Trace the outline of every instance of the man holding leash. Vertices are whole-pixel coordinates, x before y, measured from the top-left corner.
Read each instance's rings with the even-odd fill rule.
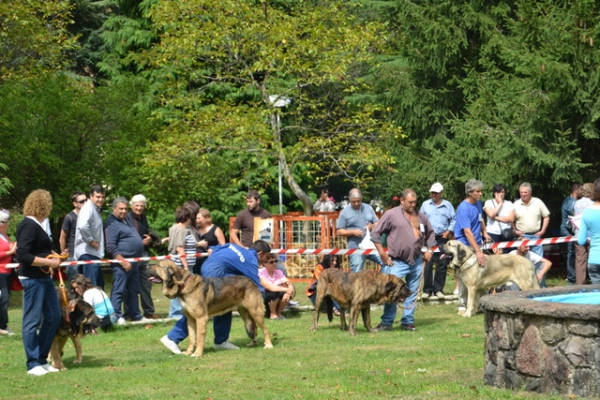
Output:
[[[231,243],[214,247],[211,253],[202,266],[202,277],[219,278],[238,275],[245,276],[252,280],[264,294],[264,289],[260,284],[258,273],[259,265],[259,259],[271,251],[271,247],[266,241],[258,240],[253,243],[250,249]],[[228,341],[232,320],[232,311],[213,318],[214,337],[214,349],[219,350],[239,350],[239,347]],[[184,315],[176,324],[168,334],[159,339],[173,354],[182,354],[177,344],[188,337],[187,319]],[[198,347],[204,344],[198,342]]]
[[[482,196],[483,184],[480,180],[470,179],[465,185],[465,190],[467,197],[457,208],[455,229],[454,232],[455,239],[472,248],[475,253],[480,266],[485,266],[485,256],[481,249],[484,238],[486,242],[492,241],[490,237],[487,233],[483,217],[483,208],[481,200]],[[467,290],[458,277],[459,283],[459,313],[466,311],[467,297]]]
[[[414,314],[422,273],[422,262],[427,262],[432,258],[433,252],[431,248],[436,245],[434,229],[423,212],[417,211],[417,194],[411,189],[405,189],[400,198],[400,206],[387,211],[373,230],[371,238],[377,249],[383,263],[382,273],[395,275],[400,278],[404,278],[411,294],[404,302],[405,307],[401,321],[402,329],[412,331],[416,330],[414,323]],[[385,331],[392,330],[392,325],[396,316],[397,308],[396,303],[386,303],[380,324],[375,328],[379,331]],[[388,254],[383,248],[381,237],[383,233],[387,235]]]

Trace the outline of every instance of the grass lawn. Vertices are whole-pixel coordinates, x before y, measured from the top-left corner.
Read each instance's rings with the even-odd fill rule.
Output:
[[[33,378],[26,374],[25,357],[20,334],[21,308],[21,293],[12,293],[9,327],[18,334],[11,337],[0,337],[2,381],[0,399],[130,398],[147,399],[195,398],[202,399],[418,399],[566,399],[566,396],[550,396],[492,388],[483,384],[484,350],[483,315],[465,318],[456,315],[456,305],[419,305],[416,314],[417,332],[406,332],[396,328],[390,332],[368,333],[361,324],[357,327],[358,337],[352,337],[339,329],[339,318],[330,323],[322,314],[320,328],[315,334],[308,331],[312,323],[312,312],[293,315],[286,321],[266,321],[274,342],[274,349],[262,350],[263,338],[259,333],[259,347],[245,348],[247,341],[240,318],[234,318],[230,340],[242,348],[238,351],[213,351],[212,327],[209,327],[204,356],[198,359],[170,353],[158,340],[169,331],[174,322],[122,327],[84,339],[84,363],[79,365],[73,364],[74,348],[69,341],[63,358],[68,371]],[[159,315],[166,315],[169,303],[155,284],[154,297]],[[303,293],[306,283],[297,283],[298,300],[304,305],[311,304]],[[381,313],[380,309],[371,312],[374,325],[378,323]],[[452,293],[454,282],[449,275],[446,293]],[[179,346],[185,350],[187,340]],[[557,280],[550,285],[562,284]]]

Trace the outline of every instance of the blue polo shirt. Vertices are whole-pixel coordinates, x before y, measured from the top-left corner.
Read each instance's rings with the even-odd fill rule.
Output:
[[[368,204],[362,202],[359,210],[355,209],[349,203],[340,213],[337,220],[336,229],[343,229],[352,230],[359,229],[363,230],[363,233],[366,233],[366,226],[368,222],[372,224],[379,221],[379,220],[373,208]],[[359,245],[363,238],[358,236],[347,237],[347,248],[358,248]]]
[[[447,231],[454,232],[454,229],[456,221],[456,214],[454,208],[450,202],[443,199],[439,206],[435,204],[432,199],[424,201],[421,207],[421,212],[423,212],[433,227],[437,236]]]
[[[263,293],[264,289],[260,284],[260,280],[258,274],[259,265],[257,252],[253,249],[247,249],[243,247],[229,243],[230,244],[221,245],[213,247],[211,254],[202,265],[202,276],[220,278],[228,276],[245,276],[253,281]]]
[[[463,200],[459,206],[456,213],[456,222],[454,232],[455,239],[468,246],[470,246],[469,242],[468,242],[463,230],[465,228],[471,229],[472,232],[478,245],[482,244],[481,227],[483,216],[483,209],[481,201],[479,201],[475,204],[470,204],[467,200]]]

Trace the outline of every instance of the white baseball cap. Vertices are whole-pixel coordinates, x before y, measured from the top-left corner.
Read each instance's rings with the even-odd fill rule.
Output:
[[[441,183],[437,182],[433,184],[430,189],[429,192],[439,193],[443,191],[444,189]]]

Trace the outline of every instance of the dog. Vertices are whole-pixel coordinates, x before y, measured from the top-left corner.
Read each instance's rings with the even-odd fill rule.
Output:
[[[82,299],[78,299],[70,300],[68,306],[63,303],[61,289],[57,288],[57,293],[61,306],[62,318],[59,328],[51,346],[50,355],[52,366],[60,370],[67,370],[62,360],[63,350],[66,343],[70,337],[74,345],[76,353],[76,357],[73,363],[76,364],[82,363],[83,359],[83,354],[81,340],[87,334],[97,334],[96,329],[100,327],[100,319],[95,313],[93,307]]]
[[[242,276],[232,276],[221,278],[208,278],[193,274],[168,260],[164,260],[150,267],[149,280],[154,283],[163,283],[163,294],[170,299],[179,298],[183,309],[184,314],[187,318],[189,337],[189,345],[184,354],[196,357],[202,356],[208,320],[215,316],[221,315],[233,310],[237,310],[244,321],[246,332],[252,341],[246,346],[251,347],[256,344],[257,332],[256,325],[262,330],[265,342],[264,348],[269,349],[273,347],[269,332],[264,322],[265,310],[263,298],[259,289],[249,278]]]
[[[347,272],[334,268],[330,268],[323,271],[318,280],[313,323],[310,331],[315,332],[318,328],[319,312],[324,299],[327,303],[327,311],[329,322],[333,317],[333,303],[331,299],[337,301],[343,310],[340,314],[342,330],[349,330],[350,336],[356,336],[356,326],[359,314],[361,312],[364,325],[368,332],[373,332],[370,319],[370,305],[375,304],[403,302],[411,293],[403,280],[395,276],[369,270],[364,270],[357,273]],[[345,314],[344,310],[350,310],[349,326],[346,325]]]
[[[539,285],[533,263],[526,258],[518,255],[508,254],[486,255],[486,261],[484,266],[480,266],[475,253],[468,247],[456,240],[450,240],[444,245],[440,246],[440,251],[450,258],[449,266],[457,271],[461,282],[461,298],[467,289],[467,303],[465,317],[470,317],[477,312],[480,296],[487,294],[487,288],[501,286],[508,282],[512,282],[518,285],[522,290],[539,289]]]

